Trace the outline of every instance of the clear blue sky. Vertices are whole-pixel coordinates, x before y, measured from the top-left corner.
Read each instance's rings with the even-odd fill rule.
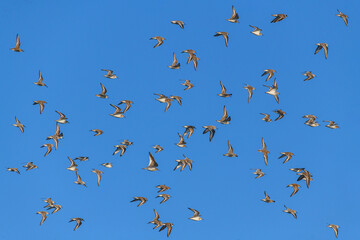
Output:
[[[152,230],[153,209],[157,209],[162,221],[175,223],[171,239],[285,239],[335,239],[333,231],[325,226],[330,223],[340,225],[339,239],[355,239],[360,237],[357,219],[360,196],[356,174],[360,166],[357,149],[359,89],[358,72],[359,2],[355,1],[267,1],[159,1],[65,1],[0,1],[0,59],[2,67],[0,176],[1,199],[0,239],[53,239],[166,239],[166,233]],[[56,110],[65,113],[71,123],[60,127],[65,137],[60,142],[58,150],[44,158],[45,149],[40,147],[55,130]],[[290,199],[291,189],[285,186],[296,181],[297,175],[287,169],[293,167],[305,167],[313,174],[314,180],[308,190],[302,181],[300,192]],[[275,69],[280,93],[280,105],[264,91],[265,77],[259,77],[266,68]],[[41,199],[51,197],[64,209],[50,216],[40,228],[41,215],[34,214],[46,205]],[[79,174],[87,184],[87,188],[74,184],[75,173],[67,170],[69,163],[67,156],[74,157],[90,156],[90,161],[79,163]],[[116,104],[125,99],[133,100],[135,104],[122,120],[107,115],[114,110],[109,104]],[[183,107],[174,102],[168,112],[164,112],[165,105],[154,100],[154,93],[182,96]],[[148,153],[156,143],[166,150],[154,155],[161,171],[151,172],[140,169],[148,165]],[[197,129],[184,149],[177,147],[178,133],[183,133],[183,125],[195,125]],[[279,107],[288,114],[281,121],[266,123],[261,120],[260,112],[270,113]],[[184,154],[193,160],[193,170],[173,171],[176,161]],[[186,54],[180,54],[184,49],[195,49],[199,58],[198,71],[194,71],[192,64],[186,65]],[[168,192],[173,198],[160,206],[156,187],[160,183],[172,187]],[[113,156],[114,146],[126,138],[134,142],[123,157]],[[305,114],[317,115],[321,126],[314,129],[303,124]],[[202,132],[202,125],[216,125],[218,129],[212,142]],[[314,56],[317,42],[329,43],[329,55],[326,61],[322,52]],[[268,145],[269,165],[265,166],[260,150],[262,136]],[[233,121],[228,125],[221,125],[216,122],[221,117],[224,104]],[[216,31],[229,31],[229,47],[225,48],[224,39],[212,37]],[[284,150],[296,155],[286,165],[277,159]],[[147,196],[148,202],[140,207],[128,202],[135,196]],[[24,53],[10,52],[18,32]],[[205,220],[198,222],[189,220],[192,214],[188,207],[199,210]],[[220,79],[233,96],[225,99],[217,96],[220,91]],[[243,87],[246,83],[256,87],[251,103],[247,104],[247,92]],[[74,233],[74,223],[67,223],[73,217],[84,217],[85,223]],[[101,68],[113,69],[119,79],[111,80],[104,77]],[[228,23],[233,4],[240,17],[238,24]],[[298,220],[282,212],[284,204],[298,211]],[[228,139],[239,158],[225,158]],[[286,13],[289,17],[280,23],[270,23],[275,13]],[[24,135],[13,126],[15,114],[26,127]],[[349,28],[336,16],[337,8],[349,16]],[[109,99],[95,97],[100,91],[100,82],[107,86]],[[180,79],[190,79],[196,87],[184,92]],[[101,186],[97,186],[93,167],[104,171]],[[249,24],[262,28],[264,36],[258,37],[250,33]],[[169,69],[174,51],[181,65],[179,70]],[[166,38],[163,45],[154,49],[155,41],[148,38],[161,35]],[[255,180],[251,168],[261,168],[267,176]],[[309,70],[317,75],[313,80],[304,83],[302,73]],[[38,106],[32,106],[34,100],[48,101],[42,116]],[[321,120],[335,120],[341,129],[331,130]],[[26,172],[21,166],[30,160],[40,168]],[[264,189],[275,201],[275,205],[261,202]],[[35,86],[40,69],[48,88]],[[186,22],[184,31],[169,21],[178,19]],[[105,134],[94,138],[89,129],[100,128]],[[18,167],[22,175],[5,171],[9,167]],[[106,169],[101,166],[102,162],[113,162],[114,168]]]

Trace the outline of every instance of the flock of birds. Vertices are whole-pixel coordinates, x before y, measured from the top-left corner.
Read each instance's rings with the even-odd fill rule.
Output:
[[[51,153],[53,148],[58,149],[59,142],[63,137],[59,124],[65,124],[69,123],[67,117],[63,113],[56,111],[60,117],[56,122],[56,129],[54,134],[47,137],[47,140],[53,140],[54,144],[50,143],[45,143],[41,147],[46,148],[45,157]],[[116,118],[124,118],[127,111],[131,108],[133,101],[129,100],[123,100],[117,105],[109,104],[115,109],[114,113],[108,114]],[[167,236],[169,237],[174,225],[173,223],[160,221],[158,212],[154,209],[155,218],[150,223],[155,225],[153,229],[160,228],[159,231],[167,230]],[[80,156],[73,159],[69,157],[70,165],[67,169],[75,172],[76,178],[75,183],[86,187],[86,183],[80,178],[75,160],[82,161],[87,161],[89,158],[85,156]],[[291,168],[290,170],[294,172],[298,175],[297,181],[305,180],[308,189],[313,179],[311,173],[306,168]],[[169,109],[173,100],[176,100],[179,105],[183,105],[181,96],[168,96],[167,95],[154,93],[158,96],[156,100],[161,103],[166,103],[165,112]],[[185,137],[190,138],[197,127],[186,124],[184,134],[178,133],[179,141],[176,145],[182,148],[186,147]],[[192,170],[193,161],[184,155],[184,159],[176,160],[177,164],[174,169],[182,171],[187,167]],[[269,89],[265,93],[274,97],[277,103],[279,103],[279,97],[278,86],[275,77],[272,86],[263,85]],[[124,140],[121,144],[113,146],[116,148],[113,155],[120,153],[120,157],[126,152],[127,148],[134,143],[128,140]],[[62,206],[54,202],[50,197],[43,201],[48,204],[43,207],[47,210],[54,209],[51,214],[53,214],[61,210]],[[162,198],[161,204],[169,200],[171,195],[163,193],[171,188],[165,185],[157,185],[160,194],[156,197]],[[187,64],[192,61],[196,71],[198,62],[195,50],[188,49],[181,52],[188,54]],[[149,151],[149,164],[142,169],[150,171],[158,171],[158,164],[153,155]],[[316,116],[309,114],[302,117],[307,119],[305,124],[311,127],[315,127],[319,126]],[[209,142],[214,138],[217,127],[213,125],[203,126],[204,129],[203,134],[209,133]],[[262,145],[258,152],[262,153],[266,166],[268,163],[268,151],[264,138],[262,138]],[[231,118],[227,112],[226,106],[223,106],[223,116],[217,122],[221,124],[230,124]],[[317,43],[314,55],[323,49],[326,60],[328,56],[328,43]],[[265,69],[261,76],[266,76],[266,82],[272,79],[275,75],[275,69]],[[292,152],[281,152],[279,159],[284,158],[284,163],[290,161],[294,155]],[[274,14],[271,23],[277,23],[286,19],[287,14]],[[220,80],[221,91],[218,96],[225,98],[232,96],[231,95]],[[225,20],[233,23],[238,23],[239,17],[233,5],[231,18]],[[188,208],[193,212],[193,216],[188,219],[195,221],[201,221],[202,217],[198,211],[192,208]],[[223,155],[227,157],[238,157],[229,141],[228,142],[228,152]],[[147,202],[147,197],[137,196],[130,202],[139,202],[138,208]],[[227,48],[229,41],[229,32],[216,32],[215,37],[223,36]],[[106,88],[101,82],[101,92],[95,96],[105,99],[108,98]],[[155,49],[164,43],[165,38],[160,36],[155,36],[150,39],[158,41],[154,47]],[[177,60],[175,53],[173,53],[173,61],[169,68],[174,69],[180,69],[180,64]],[[16,52],[24,52],[20,47],[20,38],[17,34],[15,47],[10,49]],[[286,114],[284,110],[278,109],[273,112],[277,114],[275,121],[281,120]],[[247,84],[244,88],[248,91],[248,102],[250,102],[255,88]],[[104,69],[100,69],[106,72],[105,77],[111,79],[118,79],[112,70]],[[40,114],[42,114],[45,108],[46,101],[38,100],[32,104],[40,106]],[[297,216],[297,211],[284,205],[285,209],[283,212],[291,214],[296,220]],[[69,219],[72,222],[77,222],[74,231],[81,226],[84,219],[79,217]],[[48,87],[44,82],[41,72],[39,70],[39,77],[37,82],[34,82],[37,86]],[[102,171],[94,168],[92,172],[96,174],[98,187],[100,186]],[[300,185],[296,183],[292,183],[287,186],[293,188],[292,197],[299,191]],[[49,213],[48,211],[37,211],[42,217],[40,225],[44,223]],[[343,19],[347,27],[348,25],[348,16],[338,10],[337,16]],[[274,203],[276,202],[264,191],[265,198],[260,200],[266,203]],[[26,171],[38,168],[33,162],[28,162],[24,167]],[[261,29],[255,26],[249,25],[254,29],[251,33],[257,36],[262,36]],[[333,121],[323,121],[329,123],[325,126],[331,129],[336,129],[340,127]],[[18,127],[23,134],[25,126],[15,117],[16,122],[13,126]],[[310,70],[304,73],[306,77],[305,82],[312,79],[316,76]],[[257,179],[262,177],[266,174],[260,169],[253,169]],[[186,88],[183,90],[189,90],[194,86],[189,79],[182,83]],[[326,227],[332,228],[337,238],[339,226],[334,224],[330,224]],[[177,25],[183,30],[185,24],[183,21],[175,20],[170,22]],[[264,113],[259,113],[265,117],[261,118],[266,122],[271,122],[270,114]],[[99,129],[91,129],[95,137],[100,135],[104,132]],[[158,144],[152,147],[156,149],[155,153],[161,152],[164,148]],[[19,168],[7,168],[8,171],[20,174]],[[112,163],[109,162],[101,164],[106,168],[113,168]],[[123,110],[120,108],[123,104],[126,106]]]

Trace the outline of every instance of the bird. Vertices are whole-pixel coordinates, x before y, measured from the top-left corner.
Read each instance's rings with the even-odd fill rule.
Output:
[[[160,221],[159,220],[159,215],[155,209],[154,210],[155,216],[154,220],[153,220],[149,222],[148,223],[148,224],[151,223],[155,225],[156,226],[152,229],[155,229],[162,226],[163,223]]]
[[[291,209],[287,208],[285,204],[284,207],[287,209],[283,210],[283,212],[291,214],[295,219],[297,219],[297,215],[296,212],[298,211]]]
[[[180,26],[180,28],[184,29],[184,22],[179,20],[174,20],[169,22],[173,23],[171,24],[176,24]]]
[[[146,203],[147,202],[147,198],[145,197],[133,197],[133,200],[129,201],[131,202],[140,201],[140,203],[136,206],[138,207]]]
[[[52,144],[43,144],[41,147],[41,148],[46,147],[47,149],[47,150],[44,156],[45,157],[52,151],[52,147],[54,147],[54,145]]]
[[[280,109],[276,109],[278,110],[274,110],[273,112],[278,114],[278,117],[274,120],[277,121],[281,119],[285,116],[286,112],[285,112]]]
[[[28,162],[27,164],[22,167],[26,168],[26,171],[38,168],[37,166],[32,163],[34,162]]]
[[[310,114],[303,116],[303,118],[307,118],[308,120],[303,124],[309,125],[307,126],[315,127],[319,126],[319,123],[316,122],[317,117],[311,114]]]
[[[59,124],[60,123],[56,122],[56,129],[55,134],[47,137],[46,140],[48,140],[53,139],[55,148],[55,150],[57,150],[59,142],[60,141],[58,140],[63,138],[63,134],[60,129]]]
[[[113,167],[112,163],[105,163],[101,164],[101,165],[107,168],[112,168]]]
[[[223,110],[223,114],[220,120],[215,120],[218,122],[222,124],[225,124],[226,125],[230,123],[231,119],[230,115],[229,117],[226,109],[226,107],[224,104]]]
[[[44,82],[43,84],[43,79],[40,69],[39,71],[39,77],[37,82],[34,82],[35,85],[48,87]]]
[[[173,53],[173,61],[171,65],[169,66],[168,67],[172,69],[179,69],[180,67],[180,63],[177,62],[177,59],[174,52]]]
[[[188,218],[194,221],[199,221],[203,220],[201,217],[200,213],[198,213],[200,212],[196,210],[191,208],[187,208],[192,211],[193,211],[194,214],[193,215],[191,218]]]
[[[166,227],[167,229],[167,237],[169,237],[171,233],[172,229],[172,226],[175,224],[171,223],[163,223],[159,231],[159,232],[165,229]]]
[[[160,189],[158,192],[158,193],[163,192],[170,189],[171,188],[165,185],[157,185],[156,188]]]
[[[117,148],[116,149],[113,154],[114,155],[120,152],[121,152],[120,155],[120,157],[123,156],[123,155],[126,151],[127,150],[127,146],[125,145],[123,145],[119,144],[121,145],[117,145],[113,146]]]
[[[65,118],[67,117],[62,113],[57,111],[54,111],[60,115],[60,118],[57,120],[55,121],[62,124],[70,123],[66,120],[69,118]]]
[[[259,114],[264,115],[264,118],[261,119],[264,120],[266,122],[271,122],[272,120],[271,118],[270,120],[270,115],[269,114],[261,113]]]
[[[232,96],[232,94],[228,94],[226,89],[224,85],[223,85],[221,81],[220,80],[221,89],[221,93],[220,94],[216,94],[221,97],[226,97],[224,98]]]
[[[200,59],[194,54],[188,54],[192,57],[189,57],[192,62],[193,62],[194,69],[196,72],[198,63],[197,61]]]
[[[181,167],[180,171],[183,171],[184,170],[186,166],[188,166],[190,171],[192,170],[192,162],[193,162],[192,160],[188,158],[184,155],[184,159],[178,159],[176,160],[177,164],[175,168],[174,167],[174,171],[179,168]]]
[[[17,33],[16,39],[16,43],[15,47],[10,49],[11,50],[15,51],[16,52],[25,52],[21,49],[20,48],[20,39],[18,34]]]
[[[74,158],[74,160],[87,161],[89,160],[89,157],[81,156]]]
[[[53,205],[48,208],[47,210],[54,209],[52,213],[50,214],[53,214],[61,210],[62,206],[57,204],[58,205]]]
[[[98,187],[100,184],[101,178],[101,174],[102,174],[104,173],[100,170],[94,169],[91,171],[97,175],[97,181]]]
[[[340,127],[333,121],[329,121],[325,120],[322,122],[328,122],[328,125],[325,126],[331,129],[336,129]]]
[[[115,117],[116,118],[123,118],[126,117],[122,114],[125,113],[121,111],[121,107],[120,109],[119,107],[112,104],[109,105],[115,108],[115,109],[114,113],[108,115]]]
[[[71,164],[67,169],[71,171],[77,171],[79,170],[75,167],[79,166],[74,162],[74,160],[69,157],[68,158]]]
[[[19,128],[22,133],[24,133],[24,127],[26,127],[22,124],[21,123],[17,118],[15,115],[16,124],[15,122],[15,124],[11,124],[14,126]]]
[[[116,79],[117,77],[114,73],[113,75],[113,70],[103,69],[100,70],[105,71],[108,73],[105,75],[103,75],[107,78],[112,79]]]
[[[204,126],[202,127],[206,129],[203,131],[203,134],[207,134],[205,133],[210,132],[209,139],[210,143],[211,141],[214,136],[216,127],[212,125],[207,125],[209,126]]]
[[[170,96],[170,99],[174,99],[179,103],[177,104],[182,105],[182,98],[179,96]]]
[[[271,16],[276,17],[270,22],[273,23],[279,22],[285,19],[286,17],[287,19],[287,15],[285,14],[274,14]]]
[[[228,152],[225,154],[222,155],[229,157],[238,157],[238,155],[234,153],[233,152],[233,148],[230,143],[228,139]]]
[[[195,71],[196,71],[197,67],[197,61],[200,59],[196,56],[195,52],[196,54],[195,50],[189,49],[182,51],[182,53],[188,53],[189,57],[188,55],[187,65],[190,61],[193,61],[193,63]]]
[[[56,203],[50,198],[46,198],[48,199],[42,200],[47,203],[47,205],[43,207],[46,208],[51,207]]]
[[[177,146],[182,148],[185,147],[186,147],[186,143],[183,137],[184,137],[184,136],[178,133],[178,135],[180,139],[178,143],[176,144]]]
[[[77,171],[76,170],[77,181],[73,182],[79,185],[83,185],[83,186],[87,187],[84,181],[82,181],[82,180]]]
[[[159,194],[156,198],[161,197],[164,199],[159,203],[161,204],[167,201],[171,196],[168,194]]]
[[[343,19],[343,20],[347,27],[348,25],[348,16],[343,13],[337,9],[338,13],[338,14],[335,15],[337,16]]]
[[[156,100],[162,103],[166,103],[167,104],[165,109],[165,113],[168,110],[171,105],[171,103],[173,100],[173,98],[169,98],[166,96],[162,94],[154,94],[159,96]]]
[[[270,95],[274,96],[274,97],[278,104],[279,102],[279,96],[278,98],[279,92],[277,92],[278,87],[277,84],[276,79],[275,77],[273,86],[269,86],[263,85],[269,88],[270,89],[266,92],[264,92]]]
[[[242,88],[247,89],[248,93],[248,103],[249,103],[251,99],[253,94],[253,90],[255,90],[255,88],[249,85],[246,85],[246,86]]]
[[[253,34],[257,36],[259,36],[264,35],[260,32],[263,30],[255,26],[249,25],[250,27],[254,28],[254,30],[250,32]]]
[[[159,145],[154,145],[153,148],[157,150],[156,151],[155,153],[157,153],[161,151],[163,151],[163,147],[162,147]]]
[[[194,87],[194,85],[189,81],[191,80],[185,80],[185,82],[180,84],[187,87],[183,90],[188,90]]]
[[[196,129],[196,127],[194,126],[188,125],[184,125],[186,126],[182,126],[185,128],[185,132],[184,132],[183,136],[186,136],[187,134],[187,138],[191,138],[189,137],[194,133],[194,129]]]
[[[216,32],[215,36],[214,34],[215,37],[219,36],[223,36],[224,38],[226,47],[228,47],[228,41],[229,39],[228,32]]]
[[[299,181],[303,179],[306,180],[306,184],[308,189],[309,187],[311,179],[312,181],[312,176],[309,171],[308,171],[304,169],[303,168],[302,172],[297,173],[299,176],[300,177],[296,180]]]
[[[267,75],[266,81],[270,80],[274,75],[274,74],[276,71],[272,69],[265,69],[263,74],[260,76],[264,76]]]
[[[163,44],[163,41],[166,39],[160,36],[156,36],[151,38],[149,39],[151,40],[157,40],[158,41],[157,44],[152,48],[155,48]]]
[[[302,74],[308,78],[304,79],[304,81],[307,81],[312,79],[317,75],[313,74],[311,71],[307,71],[304,73]]]
[[[252,173],[256,175],[258,175],[254,178],[257,179],[262,177],[266,174],[260,170],[262,169],[255,169],[256,171]]]
[[[260,200],[263,201],[267,203],[275,203],[275,201],[269,198],[271,197],[268,195],[267,195],[266,191],[264,191],[265,197],[266,198]]]
[[[268,158],[269,150],[268,152],[267,147],[265,143],[264,138],[262,138],[262,149],[258,150],[259,153],[260,151],[263,155],[266,166],[268,162]]]
[[[43,111],[45,106],[43,105],[47,103],[46,101],[38,100],[36,101],[32,101],[34,102],[33,105],[38,105],[36,104],[40,105],[40,113],[41,115]]]
[[[232,23],[238,23],[239,16],[238,15],[233,5],[232,8],[232,15],[229,19],[225,19],[228,21]]]
[[[149,171],[158,171],[158,165],[151,153],[149,151],[149,163],[147,167],[146,168],[142,168]]]
[[[47,218],[47,216],[49,213],[45,211],[40,211],[35,213],[40,214],[42,215],[42,219],[40,223],[41,226]]]
[[[133,142],[132,142],[127,139],[124,140],[120,143],[126,146],[134,145],[133,144]]]
[[[335,234],[336,238],[338,238],[338,231],[339,225],[329,224],[328,223],[327,227],[332,228]]]
[[[283,163],[283,164],[287,162],[291,159],[294,154],[290,152],[281,152],[281,156],[277,159],[280,159],[284,157],[286,157],[286,158]]]
[[[309,120],[316,120],[317,118],[317,116],[310,114],[306,114],[308,115],[304,115],[303,118],[307,118]]]
[[[290,168],[292,169],[288,169],[290,170],[298,173],[304,170],[306,168]]]
[[[19,174],[20,174],[19,170],[16,168],[7,168],[7,171],[11,172],[15,172]]]
[[[7,168],[7,171],[11,172],[15,172],[19,174],[20,174],[19,170],[16,168]]]
[[[103,132],[103,131],[99,129],[91,129],[93,130],[89,130],[95,133],[96,134],[92,136],[98,136],[104,133]]]
[[[123,100],[117,105],[125,104],[126,106],[124,110],[123,109],[123,113],[127,112],[131,107],[131,104],[133,104],[133,101],[129,100]]]
[[[106,95],[107,91],[107,90],[103,84],[101,83],[100,83],[102,90],[103,91],[99,94],[96,94],[97,97],[105,99],[109,97]]]
[[[299,184],[294,183],[292,184],[287,185],[287,187],[292,187],[293,189],[293,191],[290,196],[291,197],[296,194],[299,190],[300,186]]]
[[[328,51],[328,44],[326,43],[317,43],[317,45],[316,43],[317,47],[314,54],[317,54],[322,48],[324,51],[325,59],[327,59]]]
[[[82,224],[83,220],[84,222],[85,220],[81,218],[71,218],[69,222],[71,222],[75,221],[76,223],[76,227],[75,225],[74,231],[78,229]]]

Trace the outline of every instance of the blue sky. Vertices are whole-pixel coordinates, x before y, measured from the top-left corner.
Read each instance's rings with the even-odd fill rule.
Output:
[[[354,30],[360,23],[358,11],[360,3],[355,1],[273,1],[117,1],[92,1],[18,1],[16,5],[10,1],[0,1],[0,50],[2,69],[2,92],[0,171],[1,206],[0,239],[165,239],[167,233],[152,230],[153,209],[157,210],[162,221],[175,223],[171,239],[276,239],[291,236],[293,240],[306,238],[335,239],[333,231],[325,226],[330,223],[340,225],[339,239],[359,238],[357,222],[359,194],[355,175],[360,166],[357,156],[358,143],[355,137],[359,130],[355,120],[360,116],[357,108],[360,98],[357,91],[360,86],[357,80],[358,32]],[[60,127],[64,135],[57,150],[44,157],[45,149],[40,147],[55,130],[56,110],[65,113],[71,123]],[[296,182],[296,174],[287,169],[304,166],[315,177],[308,190],[303,181],[299,193],[290,198],[291,190],[286,185]],[[280,105],[266,93],[265,78],[260,75],[267,68],[275,69],[280,95]],[[61,212],[51,215],[40,228],[41,216],[34,213],[42,210],[47,196],[63,206]],[[74,157],[89,156],[89,161],[79,163],[79,174],[87,184],[87,188],[74,184],[75,173],[67,170],[69,163],[67,156]],[[133,100],[134,104],[123,120],[108,116],[114,110],[109,104],[116,104],[125,99]],[[165,105],[154,100],[154,93],[182,96],[183,106],[174,102],[168,112],[164,112]],[[154,155],[160,171],[151,173],[141,169],[148,164],[148,153],[156,143],[166,150]],[[197,129],[184,149],[177,147],[178,133],[183,133],[183,125],[194,125]],[[260,112],[270,113],[279,107],[288,114],[281,120],[269,123],[262,122]],[[173,171],[177,160],[184,154],[193,160],[193,170]],[[156,187],[160,183],[172,187],[168,192],[173,198],[160,206]],[[192,64],[186,65],[186,54],[180,54],[184,49],[195,49],[199,58],[198,69],[194,71]],[[133,142],[123,157],[113,156],[114,146],[126,138]],[[321,126],[314,128],[303,125],[305,113],[317,115]],[[218,129],[212,142],[202,132],[202,125],[216,125]],[[329,55],[326,61],[322,52],[314,56],[317,42],[329,43]],[[263,136],[269,149],[269,165],[265,166],[260,150]],[[218,125],[225,104],[232,120],[229,125]],[[296,155],[286,165],[277,159],[284,150]],[[147,196],[148,202],[140,207],[128,202],[135,196]],[[224,39],[212,37],[218,31],[229,31],[229,47],[225,48]],[[18,32],[24,53],[10,52]],[[199,210],[205,220],[198,222],[189,220],[192,214],[188,207]],[[220,91],[220,79],[233,96],[225,99],[217,96]],[[256,87],[251,103],[247,104],[247,92],[243,87],[246,83]],[[73,217],[84,217],[85,223],[74,233],[74,223],[67,223]],[[115,80],[104,78],[101,68],[113,69],[119,78]],[[100,82],[107,86],[109,99],[101,99],[94,96],[100,92]],[[238,24],[228,23],[233,4],[240,17]],[[298,220],[282,212],[284,204],[298,211]],[[239,158],[225,158],[228,139]],[[289,17],[280,23],[270,23],[275,13],[286,13]],[[324,127],[322,120],[335,120],[341,128],[334,130]],[[336,16],[337,8],[349,16],[349,28]],[[264,36],[258,37],[250,33],[249,24],[262,28]],[[26,126],[24,135],[13,125],[15,115]],[[96,184],[96,175],[90,171],[95,168],[104,172],[100,188]],[[179,70],[169,69],[174,51],[181,65]],[[154,49],[155,41],[148,38],[161,35],[166,38],[163,45]],[[39,106],[32,106],[34,100],[47,100],[43,114],[39,115]],[[181,79],[190,79],[196,87],[184,92]],[[255,180],[251,168],[261,168],[267,176]],[[48,88],[35,86],[40,69]],[[262,203],[264,189],[275,200],[275,204]],[[305,82],[302,73],[309,70],[317,75],[313,80]],[[21,166],[33,162],[40,168],[26,172]],[[89,129],[101,128],[105,134],[94,138]],[[185,21],[185,30],[170,23],[171,19]],[[22,175],[5,171],[9,167],[18,167]],[[99,164],[112,161],[114,168],[106,169]]]

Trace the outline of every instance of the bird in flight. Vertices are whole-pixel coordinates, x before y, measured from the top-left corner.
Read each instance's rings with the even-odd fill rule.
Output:
[[[20,48],[20,39],[18,34],[17,33],[16,39],[16,43],[15,47],[10,49],[11,50],[15,51],[16,52],[25,52],[21,49]]]
[[[187,208],[192,211],[193,211],[193,216],[188,219],[190,219],[194,221],[199,221],[203,220],[201,217],[200,213],[198,213],[200,212],[196,210],[191,208]]]
[[[288,17],[286,14],[274,14],[271,16],[276,17],[270,22],[273,23],[279,22],[281,21]]]
[[[228,47],[228,43],[229,39],[228,34],[230,33],[226,32],[216,32],[215,36],[214,34],[215,37],[222,36],[224,37],[226,47]]]
[[[41,226],[47,218],[47,216],[49,213],[45,211],[40,211],[38,212],[37,213],[37,214],[41,214],[42,216],[42,218],[40,224]]]
[[[253,34],[257,36],[259,36],[264,35],[260,32],[263,30],[255,26],[249,25],[250,27],[254,28],[254,30],[250,32]]]
[[[145,197],[133,197],[133,200],[129,201],[131,202],[140,201],[140,203],[136,206],[138,207],[146,203],[147,202],[147,198]]]
[[[228,139],[228,151],[225,155],[224,153],[224,156],[231,157],[238,157],[238,155],[234,153],[233,152],[233,148],[230,143]]]
[[[160,36],[156,36],[151,38],[149,39],[151,40],[157,40],[158,41],[157,44],[152,48],[155,48],[163,44],[163,41],[166,39]]]
[[[151,153],[149,151],[149,163],[147,167],[146,168],[142,168],[149,171],[158,171],[158,165]]]
[[[76,227],[75,225],[74,231],[78,229],[82,224],[83,220],[84,222],[85,220],[81,218],[71,218],[69,222],[71,222],[75,221],[76,223]]]
[[[328,44],[326,43],[317,43],[317,45],[316,43],[317,47],[314,54],[316,55],[319,51],[323,49],[324,51],[325,59],[327,59],[328,53]]]
[[[232,15],[229,19],[225,19],[228,21],[232,23],[238,23],[239,16],[238,15],[233,5],[232,8]]]
[[[171,24],[176,24],[177,25],[181,28],[184,29],[184,22],[179,20],[174,20],[169,22],[173,23]]]
[[[17,118],[15,115],[16,124],[15,122],[15,124],[11,124],[14,126],[19,128],[22,133],[24,133],[24,127],[26,127],[22,124],[21,123]]]
[[[173,53],[173,61],[171,65],[169,66],[168,67],[172,69],[179,69],[180,67],[180,63],[177,62],[177,59],[174,52]]]
[[[269,194],[268,196],[265,190],[264,192],[265,198],[260,200],[267,203],[275,203],[275,201],[271,199],[270,198]]]
[[[43,84],[43,79],[40,69],[39,71],[39,77],[37,82],[34,82],[35,85],[48,87],[44,82]]]
[[[108,73],[105,75],[103,75],[107,78],[112,79],[116,79],[117,77],[114,73],[113,75],[113,70],[103,69],[100,70],[105,71]]]
[[[287,209],[283,210],[283,212],[291,214],[295,219],[297,219],[297,215],[296,212],[298,211],[291,209],[287,208],[285,204],[284,207]]]
[[[226,97],[224,98],[232,96],[232,94],[228,94],[226,89],[224,85],[223,85],[221,81],[220,80],[221,89],[221,93],[220,94],[216,94],[221,97]]]
[[[338,231],[339,225],[330,224],[326,227],[332,228],[335,234],[336,238],[338,238]]]
[[[267,147],[265,143],[264,138],[262,138],[262,149],[258,150],[259,153],[260,151],[263,155],[266,166],[268,162],[268,158],[269,150],[268,152]]]
[[[342,11],[337,10],[338,12],[339,13],[335,15],[337,16],[343,19],[343,20],[347,27],[348,25],[348,16],[341,12]]]

